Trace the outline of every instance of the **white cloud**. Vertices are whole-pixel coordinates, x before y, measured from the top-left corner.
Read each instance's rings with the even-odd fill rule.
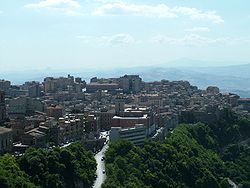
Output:
[[[207,32],[210,32],[210,29],[207,27],[193,27],[195,28],[191,28],[185,29],[185,31],[193,33]]]
[[[245,44],[249,45],[250,43],[250,37],[237,37],[239,38],[235,38],[228,40],[228,44],[233,45],[245,45]]]
[[[33,3],[25,5],[24,8],[35,9],[46,9],[52,11],[64,13],[64,14],[72,16],[79,15],[83,15],[83,13],[79,11],[78,11],[81,7],[81,6],[77,1],[73,0],[44,0],[37,3]]]
[[[92,36],[77,36],[76,38],[80,39],[84,42],[86,43],[97,44],[103,46],[110,46],[123,45],[137,43],[137,41],[130,35],[125,33],[122,33],[113,35],[105,36],[96,37]]]
[[[203,11],[195,8],[183,7],[176,7],[172,9],[174,10],[173,11],[177,13],[181,14],[185,16],[187,16],[191,19],[196,20],[207,20],[217,24],[223,23],[224,21],[220,16],[216,14],[216,11]]]
[[[240,45],[238,46],[246,45],[250,45],[250,37],[206,37],[196,34],[190,34],[182,37],[176,38],[178,37],[170,37],[163,35],[158,35],[151,38],[151,42],[161,44],[175,45],[190,46],[196,46],[201,47],[199,46],[218,45],[222,45],[235,46]]]
[[[121,33],[123,34],[118,34],[111,36],[104,36],[100,38],[100,41],[104,43],[104,44],[108,43],[107,44],[117,45],[124,44],[128,44],[135,43],[136,42],[134,38],[130,35],[129,34],[125,34]]]
[[[171,18],[177,16],[174,12],[173,13],[169,7],[163,4],[155,5],[157,6],[143,5],[132,4],[118,3],[107,3],[109,4],[105,4],[97,8],[93,13],[95,15],[100,15],[98,16],[105,15],[133,15],[137,16],[156,17],[160,18],[165,17]]]
[[[2,14],[4,12],[0,10],[0,14]]]
[[[119,3],[117,2],[122,3],[122,0],[94,0],[97,2],[106,4],[104,3]]]
[[[178,38],[174,37],[169,37],[162,35],[160,35],[152,37],[151,41],[154,43],[170,44],[175,45],[183,45],[200,46],[204,46],[216,44],[223,44],[227,43],[228,39],[226,38],[213,38],[205,37],[195,34],[191,34],[183,37]]]
[[[116,2],[112,3],[108,3],[101,5],[94,10],[93,14],[101,16],[106,15],[125,15],[144,16],[148,17],[165,18],[173,18],[182,16],[186,16],[191,19],[194,20],[204,20],[219,24],[219,23],[223,23],[225,21],[214,11],[203,11],[195,8],[183,7],[175,7],[171,8],[165,4],[152,5],[138,4],[130,4],[122,2]]]
[[[43,8],[54,7],[63,5],[67,7],[75,8],[79,8],[81,7],[79,3],[73,0],[44,0],[42,1],[41,1],[37,3],[29,4],[25,5],[26,8]]]

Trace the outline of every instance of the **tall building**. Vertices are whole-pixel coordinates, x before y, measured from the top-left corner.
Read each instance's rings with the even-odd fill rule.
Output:
[[[4,92],[0,91],[0,124],[4,122],[6,119],[6,111],[5,100],[5,96]]]
[[[3,91],[7,92],[10,88],[11,86],[11,82],[6,80],[0,80],[0,90]]]
[[[125,106],[125,104],[124,99],[122,94],[118,94],[116,98],[115,107],[115,111],[116,115],[118,115],[122,112],[124,112]]]
[[[142,81],[142,79],[138,76],[140,75],[124,75],[124,76],[119,78],[119,85],[123,90],[126,93],[137,93],[141,91]]]
[[[44,92],[47,93],[54,93],[64,91],[71,92],[69,93],[74,92],[78,93],[82,92],[82,89],[86,87],[86,82],[80,78],[76,78],[76,80],[73,76],[69,75],[66,77],[57,77],[59,78],[47,77],[45,78],[43,84],[44,88]]]
[[[43,82],[44,88],[44,92],[47,93],[52,93],[56,92],[57,88],[56,82],[53,77],[48,77],[44,79],[44,84]]]
[[[36,97],[40,97],[41,95],[41,89],[39,83],[34,83],[28,87],[28,93],[29,97],[35,98]]]

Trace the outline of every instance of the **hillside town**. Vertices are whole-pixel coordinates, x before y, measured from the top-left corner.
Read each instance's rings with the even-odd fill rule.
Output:
[[[0,153],[7,153],[20,154],[30,147],[48,148],[57,146],[64,147],[75,141],[79,141],[94,152],[98,151],[106,144],[108,140],[126,139],[137,145],[141,145],[146,138],[159,139],[163,139],[168,132],[173,130],[179,123],[202,122],[209,124],[214,122],[220,118],[220,113],[222,109],[229,108],[244,116],[250,117],[250,99],[246,98],[241,98],[237,95],[232,93],[220,93],[219,87],[213,86],[208,86],[206,90],[202,90],[186,81],[172,81],[164,80],[152,82],[144,82],[139,75],[125,75],[118,78],[91,78],[90,82],[88,83],[80,78],[69,75],[66,77],[46,77],[42,83],[34,81],[30,81],[20,85],[12,85],[10,81],[0,79]]]

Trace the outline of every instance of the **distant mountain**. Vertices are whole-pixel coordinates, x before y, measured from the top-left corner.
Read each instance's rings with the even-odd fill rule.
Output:
[[[184,59],[176,61],[170,62],[166,64],[154,66],[148,66],[125,68],[118,68],[102,70],[69,70],[65,71],[51,70],[40,70],[24,71],[0,72],[0,80],[2,78],[11,80],[14,83],[20,84],[26,82],[24,81],[33,80],[42,81],[44,77],[49,76],[67,76],[67,74],[72,74],[72,75],[81,77],[87,81],[92,77],[96,76],[99,77],[117,77],[121,76],[125,74],[138,74],[142,77],[144,81],[155,81],[163,79],[172,80],[188,80],[192,84],[197,86],[203,89],[211,85],[218,86],[222,91],[227,92],[233,92],[238,94],[243,97],[250,97],[250,64],[231,65],[227,66],[220,66],[226,62],[208,62],[195,60]],[[193,66],[184,66],[190,64]],[[227,64],[232,64],[233,62],[229,63]]]
[[[224,66],[212,67],[200,67],[196,68],[192,67],[192,70],[194,70],[201,73],[208,73],[213,75],[224,76],[230,76],[244,78],[250,78],[250,64],[243,64],[239,65]]]
[[[238,94],[242,97],[250,97],[250,63],[245,65],[238,65],[222,67],[193,67],[163,68],[151,68],[150,70],[146,69],[142,70],[138,70],[137,73],[141,75],[145,81],[151,81],[163,79],[174,80],[188,80],[192,84],[197,86],[203,89],[211,85],[218,86],[222,91],[227,92],[233,92]]]
[[[220,66],[214,67],[185,67],[180,66],[172,67],[168,66],[156,67],[138,67],[127,69],[123,69],[110,72],[109,71],[104,74],[100,75],[101,76],[116,75],[118,76],[124,74],[138,74],[146,81],[154,81],[163,79],[172,80],[188,80],[192,84],[197,86],[200,88],[204,89],[208,86],[212,85],[217,86],[224,92],[233,92],[238,94],[242,97],[250,97],[250,64],[245,64],[241,65]]]
[[[220,67],[224,67],[237,66],[242,65],[249,64],[249,62],[239,61],[210,61],[190,59],[186,58],[181,58],[183,59],[179,59],[171,61],[165,62],[167,63],[156,65],[160,67],[171,68],[186,68],[191,67],[206,68],[210,67],[211,68]]]

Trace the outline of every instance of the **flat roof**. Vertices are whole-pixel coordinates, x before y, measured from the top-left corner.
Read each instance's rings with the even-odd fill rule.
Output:
[[[147,114],[144,115],[140,117],[124,117],[118,116],[114,116],[113,119],[126,119],[130,120],[135,119],[147,119],[148,115],[147,117]]]
[[[124,111],[132,112],[130,111],[136,112],[140,112],[148,110],[148,108],[146,107],[137,107],[135,108],[131,107],[127,107],[129,108],[125,108]]]
[[[132,131],[133,130],[146,129],[145,125],[143,124],[137,124],[133,127],[128,128],[116,127],[111,127],[111,130],[120,130],[121,132],[125,132],[131,130]]]

